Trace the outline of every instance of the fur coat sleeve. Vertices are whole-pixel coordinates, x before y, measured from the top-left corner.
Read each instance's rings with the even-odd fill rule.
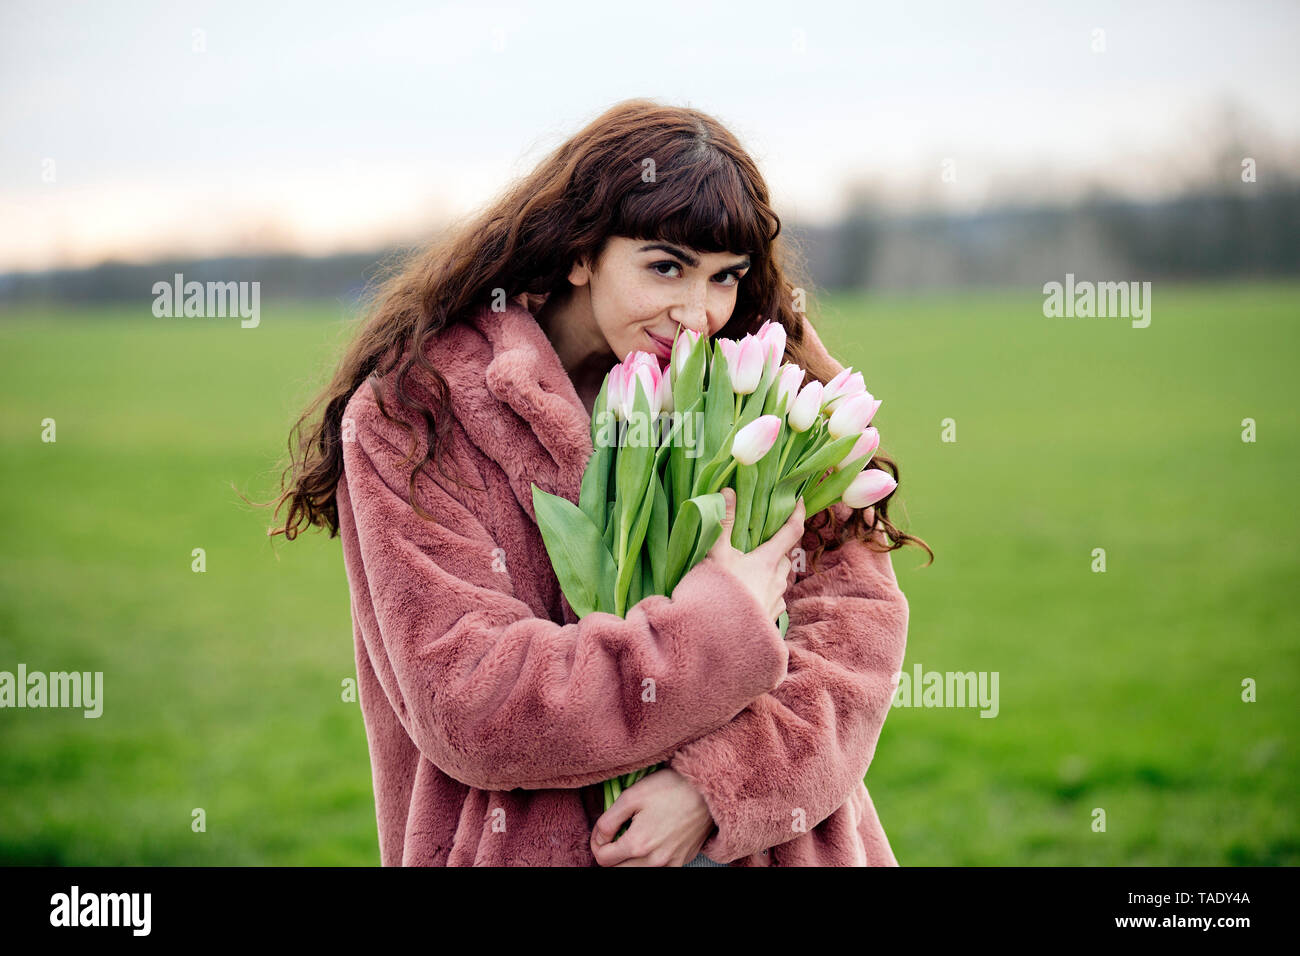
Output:
[[[385,695],[409,737],[428,760],[456,780],[481,790],[576,788],[666,760],[681,743],[724,725],[756,698],[780,685],[786,674],[790,646],[740,579],[708,557],[684,576],[671,596],[649,596],[622,617],[600,612],[566,625],[539,616],[515,594],[510,572],[498,558],[511,544],[497,540],[455,496],[421,470],[416,482],[416,501],[436,522],[415,515],[407,496],[406,432],[384,418],[365,388],[348,405],[356,440],[344,443],[345,475],[360,553],[358,572],[369,592],[376,628],[364,630],[368,654]]]
[[[896,689],[895,676],[903,665],[909,607],[896,581],[889,556],[855,539],[821,556],[820,570],[795,581],[787,591],[789,661],[787,674],[780,686],[758,698],[731,722],[681,747],[668,764],[695,784],[705,800],[718,829],[700,850],[709,858],[724,863],[757,853],[809,832],[848,801],[862,784]],[[835,508],[842,520],[850,511],[842,503]]]

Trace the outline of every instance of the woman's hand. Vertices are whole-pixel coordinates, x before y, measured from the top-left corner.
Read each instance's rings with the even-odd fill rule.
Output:
[[[647,775],[625,790],[596,822],[591,839],[591,848],[599,866],[682,866],[696,856],[715,828],[705,800],[687,779],[672,769],[666,767]],[[626,832],[615,841],[614,836],[630,816],[632,821]]]
[[[802,496],[798,499],[794,510],[785,523],[765,542],[747,553],[732,547],[731,538],[735,515],[735,490],[729,487],[721,490],[726,504],[721,533],[707,555],[732,572],[751,593],[766,611],[769,620],[775,621],[786,609],[784,595],[789,582],[792,562],[788,553],[800,543],[804,535],[805,505]]]

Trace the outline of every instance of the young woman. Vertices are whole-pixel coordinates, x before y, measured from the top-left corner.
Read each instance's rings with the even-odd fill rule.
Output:
[[[634,350],[666,356],[679,329],[738,338],[771,318],[787,331],[786,357],[825,383],[840,371],[797,306],[802,297],[782,272],[778,221],[756,166],[725,127],[699,111],[636,100],[618,103],[565,143],[481,215],[413,259],[383,286],[329,386],[296,423],[283,534],[318,525],[341,535],[352,605],[357,674],[371,760],[383,865],[771,866],[898,865],[863,783],[902,666],[908,615],[888,554],[910,540],[887,517],[888,499],[856,512],[842,504],[805,525],[801,507],[772,540],[746,554],[729,546],[735,494],[726,492],[728,523],[715,546],[669,596],[648,596],[621,617],[598,613],[578,621],[560,591],[534,518],[532,486],[576,502],[591,443],[589,415],[606,372]],[[604,812],[601,781],[654,763],[665,765],[627,790]],[[784,639],[774,623],[784,609],[790,618]],[[868,467],[898,469],[879,452]]]

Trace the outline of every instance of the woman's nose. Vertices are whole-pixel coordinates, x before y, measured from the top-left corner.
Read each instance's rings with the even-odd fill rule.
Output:
[[[689,301],[678,306],[676,310],[670,310],[670,319],[679,323],[688,330],[704,335],[708,334],[708,319],[703,289],[692,295]]]

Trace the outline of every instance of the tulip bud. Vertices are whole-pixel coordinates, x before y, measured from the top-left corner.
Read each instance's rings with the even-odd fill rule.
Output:
[[[634,382],[639,382],[646,395],[650,415],[652,419],[659,415],[662,403],[662,390],[660,384],[663,380],[661,376],[657,377],[658,368],[656,364],[653,373],[647,365],[642,364],[633,368]],[[635,399],[635,392],[631,392],[633,402]]]
[[[625,360],[614,367],[609,374],[609,405],[615,412],[617,419],[627,421],[635,407],[638,381],[645,392],[652,417],[658,415],[662,404],[662,383],[665,377],[655,357],[645,351],[637,351],[630,354]]]
[[[766,364],[779,365],[784,355],[787,335],[785,329],[781,324],[769,320],[764,322],[756,334],[756,337],[764,347]]]
[[[896,480],[886,472],[873,468],[867,468],[854,478],[842,494],[841,500],[852,509],[865,508],[888,496],[897,486]]]
[[[785,398],[784,412],[788,413],[793,405],[797,392],[805,374],[805,370],[792,363],[782,365],[779,372],[776,402],[776,407],[780,407],[781,397]]]
[[[867,418],[868,423],[873,419],[876,412],[882,403],[882,400],[877,399],[873,399],[872,403],[868,411]],[[869,397],[870,397],[870,393],[866,393]]]
[[[781,421],[776,415],[763,415],[739,430],[733,439],[732,454],[741,465],[753,465],[771,450],[780,432]]]
[[[844,369],[829,382],[824,390],[823,399],[827,411],[834,412],[844,400],[866,391],[864,380],[861,373],[853,371],[851,367]]]
[[[823,384],[817,380],[813,380],[803,387],[788,412],[787,419],[792,430],[801,433],[806,431],[816,422],[821,409],[823,390]]]
[[[617,421],[623,421],[627,419],[626,379],[626,372],[624,364],[620,363],[613,367],[608,374],[607,405],[608,409],[613,412]]]
[[[680,326],[672,349],[673,365],[674,374],[680,374],[684,368],[691,355],[693,350],[698,344],[701,337],[700,333]]]
[[[739,342],[725,339],[717,341],[727,362],[729,376],[734,394],[747,395],[755,391],[764,371],[764,346],[751,335],[747,335]]]
[[[734,353],[738,344],[735,340],[719,337],[714,340],[716,350],[722,353],[730,375],[731,370],[735,367],[736,362]]]
[[[862,433],[853,447],[844,457],[841,461],[834,466],[836,471],[864,456],[873,455],[879,445],[880,438],[878,430],[873,427],[867,427]]]
[[[875,407],[874,400],[871,395],[865,392],[845,399],[833,412],[828,423],[828,430],[833,439],[839,439],[848,435],[861,433]]]

